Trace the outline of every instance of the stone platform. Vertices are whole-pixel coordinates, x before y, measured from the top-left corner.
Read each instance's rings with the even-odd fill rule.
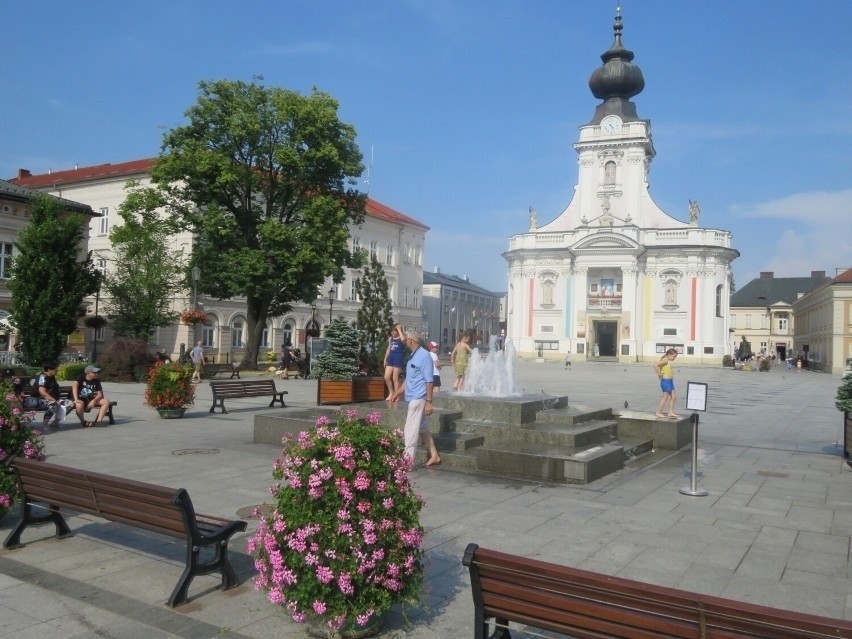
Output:
[[[477,397],[454,393],[435,395],[433,414],[429,418],[431,431],[445,466],[472,472],[553,482],[586,484],[621,470],[627,465],[640,466],[681,448],[691,442],[691,426],[688,419],[659,420],[653,414],[629,411],[614,415],[613,410],[568,403],[567,396],[525,394],[508,397]],[[278,446],[284,434],[294,434],[311,426],[319,415],[331,415],[336,409],[324,407],[289,412],[285,415],[256,415],[254,427],[254,443]],[[403,429],[407,411],[407,403],[372,402],[340,407],[357,409],[362,415],[374,410],[382,412],[382,426],[391,429]],[[419,459],[424,460],[422,447],[418,452]]]

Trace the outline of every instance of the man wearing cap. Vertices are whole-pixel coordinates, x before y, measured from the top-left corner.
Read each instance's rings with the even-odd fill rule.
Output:
[[[433,364],[433,392],[437,392],[441,386],[440,370],[441,366],[439,359],[439,344],[433,341],[428,343],[429,351]]]
[[[77,415],[83,427],[104,426],[104,419],[109,409],[110,402],[105,398],[99,376],[101,369],[93,365],[87,365],[83,373],[72,383],[72,397]],[[99,408],[98,415],[95,421],[86,421],[85,414],[93,407]]]

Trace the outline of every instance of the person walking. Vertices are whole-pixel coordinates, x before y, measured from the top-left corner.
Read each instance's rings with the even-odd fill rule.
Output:
[[[470,340],[470,336],[467,332],[463,332],[459,340],[455,346],[451,355],[451,364],[453,365],[456,376],[454,388],[456,392],[460,391],[464,380],[468,364],[468,359],[472,350],[469,344]]]
[[[105,424],[105,417],[109,410],[110,402],[104,395],[102,385],[99,377],[101,369],[93,365],[85,366],[84,372],[72,383],[71,393],[77,415],[83,427],[101,426]],[[93,408],[98,408],[98,414],[95,421],[85,421],[85,413]]]
[[[431,355],[420,345],[420,334],[416,331],[409,331],[405,339],[405,343],[411,351],[411,357],[406,368],[405,381],[390,399],[393,403],[404,393],[408,408],[404,430],[405,454],[414,464],[418,439],[422,439],[428,451],[427,467],[440,464],[441,460],[430,431],[428,418],[432,413],[432,403],[434,375]]]
[[[428,343],[429,351],[433,364],[433,393],[438,392],[441,386],[441,380],[440,373],[441,365],[438,352],[439,348],[439,344],[433,341]]]
[[[384,358],[385,371],[384,372],[384,379],[388,389],[388,395],[385,401],[391,401],[401,387],[400,378],[404,360],[406,339],[403,327],[399,324],[395,324],[392,328],[386,351]]]
[[[192,378],[192,382],[200,382],[201,378],[202,369],[204,361],[204,353],[201,340],[198,340],[195,347],[191,351],[190,355],[194,368]]]
[[[673,378],[673,368],[672,363],[676,358],[678,354],[674,348],[669,348],[661,359],[653,366],[656,372],[660,381],[660,385],[662,393],[655,415],[658,418],[676,419],[680,416],[674,413],[676,397]],[[666,408],[668,404],[668,413],[664,414]]]

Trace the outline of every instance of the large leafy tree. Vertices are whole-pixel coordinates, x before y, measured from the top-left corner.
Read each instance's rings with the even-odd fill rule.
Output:
[[[172,324],[178,316],[172,309],[172,301],[176,295],[186,290],[186,258],[181,250],[171,250],[172,228],[157,215],[157,208],[164,204],[159,193],[149,190],[134,189],[119,209],[123,224],[112,227],[110,238],[114,251],[113,266],[105,280],[104,287],[109,299],[108,314],[114,332],[120,336],[149,340],[156,328]]]
[[[381,374],[381,366],[385,353],[385,347],[393,325],[391,300],[389,294],[389,288],[383,267],[376,257],[372,256],[370,262],[364,269],[363,275],[356,281],[356,288],[361,304],[357,316],[357,321],[361,334],[361,341],[368,351],[369,371],[370,376]]]
[[[362,224],[365,196],[353,188],[364,169],[354,127],[338,119],[338,101],[317,89],[307,96],[280,88],[268,88],[255,83],[224,80],[200,83],[198,100],[186,113],[189,123],[166,132],[159,160],[150,177],[167,199],[173,216],[195,232],[192,263],[201,267],[200,291],[219,299],[246,297],[247,335],[245,367],[256,367],[261,334],[267,318],[285,313],[293,301],[313,302],[326,277],[342,280],[344,267],[357,265],[348,247],[349,223]]]
[[[33,200],[30,209],[30,223],[19,235],[16,243],[17,253],[11,268],[11,277],[7,283],[12,295],[11,313],[17,328],[23,359],[32,366],[58,358],[66,344],[68,335],[76,330],[78,313],[84,298],[97,290],[99,275],[92,262],[90,254],[80,260],[88,218],[80,213],[67,213],[58,201],[45,195],[40,195]]]

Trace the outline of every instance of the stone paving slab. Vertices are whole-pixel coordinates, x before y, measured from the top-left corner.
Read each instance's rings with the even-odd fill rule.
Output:
[[[658,584],[839,618],[852,619],[852,472],[841,458],[841,418],[832,401],[840,379],[823,374],[775,367],[770,373],[744,373],[721,368],[676,367],[676,385],[683,389],[687,380],[708,383],[708,412],[699,415],[699,483],[709,491],[707,498],[682,495],[677,489],[689,485],[691,452],[684,450],[584,486],[565,486],[467,474],[440,467],[414,471],[414,484],[427,502],[421,518],[427,530],[427,581],[421,607],[392,613],[382,637],[419,639],[471,637],[473,630],[473,605],[461,555],[469,542],[541,559]],[[269,638],[306,636],[304,630],[252,588],[253,560],[245,553],[245,540],[257,523],[232,541],[233,559],[242,583],[238,588],[220,593],[212,576],[195,579],[188,604],[172,611],[163,604],[182,570],[182,547],[170,540],[88,516],[72,517],[73,539],[53,540],[50,526],[26,531],[27,547],[0,553],[0,638]],[[162,420],[142,403],[142,384],[106,384],[107,396],[118,401],[115,426],[85,430],[73,425],[46,436],[47,451],[52,462],[188,489],[198,511],[234,518],[267,501],[276,447],[252,444],[255,415],[296,413],[315,407],[315,381],[277,381],[278,387],[289,391],[286,408],[270,409],[255,398],[230,402],[228,415],[208,414],[212,396],[206,383],[199,386],[197,403],[182,420]],[[566,371],[557,364],[522,361],[516,375],[525,391],[568,396],[569,402],[624,411],[653,412],[660,393],[650,365],[578,363]],[[16,521],[11,515],[0,522],[4,538]]]

